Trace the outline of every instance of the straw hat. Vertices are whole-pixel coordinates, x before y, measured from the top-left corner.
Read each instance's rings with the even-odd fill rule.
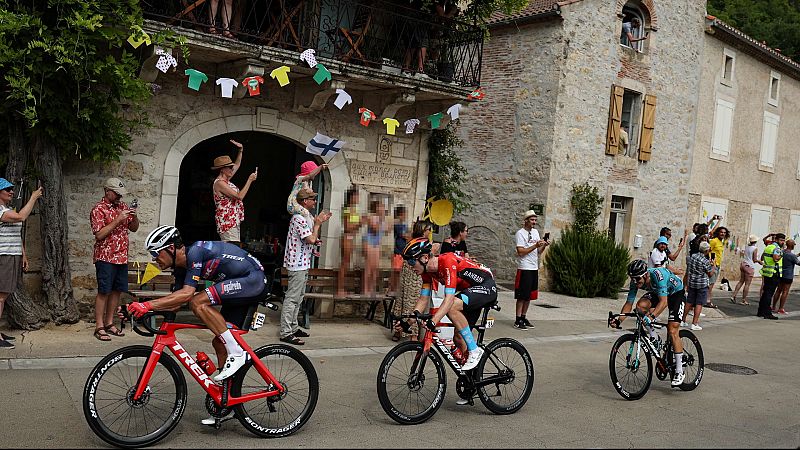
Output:
[[[226,155],[215,158],[211,170],[216,170],[225,167],[233,166],[235,165],[229,156]]]

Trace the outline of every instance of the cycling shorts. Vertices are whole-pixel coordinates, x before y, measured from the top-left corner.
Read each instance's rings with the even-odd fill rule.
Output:
[[[205,291],[212,305],[222,305],[220,312],[226,320],[242,329],[249,308],[258,302],[266,287],[266,279],[263,272],[259,271],[254,271],[244,277],[229,279],[217,283],[205,289]]]
[[[474,328],[483,310],[492,305],[497,301],[497,289],[494,279],[486,278],[482,284],[469,287],[455,296],[463,301],[463,315],[467,318],[470,328]]]
[[[682,289],[676,292],[675,292],[667,297],[669,315],[668,313],[668,322],[681,322],[683,318],[684,308],[684,303],[686,299],[685,291]]]

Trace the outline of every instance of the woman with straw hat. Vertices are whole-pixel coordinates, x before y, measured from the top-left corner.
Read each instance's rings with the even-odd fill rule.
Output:
[[[240,225],[244,218],[244,206],[243,201],[252,183],[257,177],[257,168],[248,178],[244,186],[241,190],[230,180],[240,167],[242,158],[243,146],[238,141],[230,140],[238,149],[238,154],[235,162],[227,155],[220,156],[215,159],[211,170],[218,172],[213,184],[213,192],[216,209],[215,220],[218,233],[222,241],[237,243],[241,241],[240,236]]]

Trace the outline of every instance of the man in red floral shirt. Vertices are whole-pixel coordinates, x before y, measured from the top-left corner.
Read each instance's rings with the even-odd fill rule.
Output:
[[[118,306],[121,292],[127,289],[127,270],[129,242],[128,231],[136,232],[140,226],[135,210],[120,200],[127,192],[122,182],[117,178],[109,178],[104,185],[105,193],[103,199],[94,206],[90,214],[90,221],[95,240],[93,256],[98,284],[95,308],[96,328],[93,336],[102,341],[111,341],[109,334],[117,336],[124,336],[123,332],[113,324],[114,314]]]

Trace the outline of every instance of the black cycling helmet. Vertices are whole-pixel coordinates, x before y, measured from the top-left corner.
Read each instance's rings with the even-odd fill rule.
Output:
[[[432,244],[426,237],[420,237],[409,240],[402,253],[402,257],[407,261],[416,261],[421,256],[425,254],[430,254],[432,249]]]
[[[647,271],[647,265],[645,261],[640,259],[637,259],[630,262],[627,269],[627,272],[630,277],[640,277],[644,275]]]

